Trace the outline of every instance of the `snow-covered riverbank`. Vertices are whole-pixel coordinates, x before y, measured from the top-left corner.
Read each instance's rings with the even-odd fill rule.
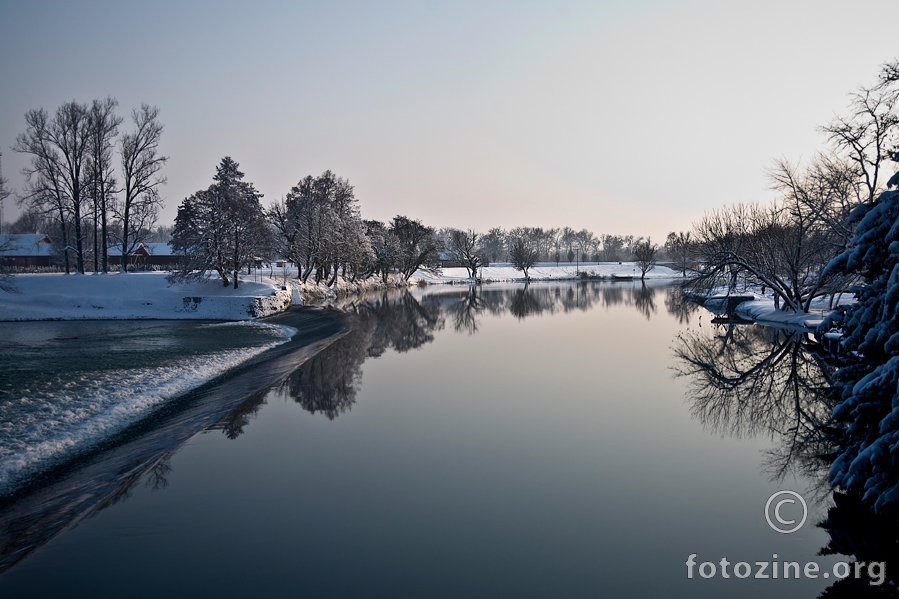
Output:
[[[419,270],[407,281],[394,274],[385,285],[377,276],[349,282],[341,277],[333,287],[310,282],[299,283],[294,269],[278,269],[242,276],[239,288],[225,287],[215,278],[202,282],[170,284],[162,272],[96,275],[35,274],[15,276],[16,293],[0,292],[0,321],[110,319],[183,319],[246,320],[273,315],[294,305],[327,303],[338,296],[365,293],[381,289],[422,285],[468,283],[472,281],[465,268],[445,268],[438,274]],[[582,276],[612,280],[640,279],[639,269],[632,263],[589,263],[577,265],[541,263],[528,270],[531,281],[579,280]],[[524,274],[507,263],[481,268],[481,282],[524,282]],[[647,279],[678,279],[680,274],[664,266],[657,266],[645,275]]]
[[[615,263],[565,263],[558,265],[554,263],[539,263],[528,270],[531,281],[545,281],[578,279],[584,274],[589,277],[617,280],[640,279],[640,269],[633,263],[629,262]],[[439,275],[419,270],[412,277],[411,282],[421,281],[430,284],[462,283],[470,281],[469,273],[465,268],[456,267],[452,268],[444,268]],[[479,276],[483,282],[525,282],[524,273],[511,265],[501,263],[480,269]],[[665,266],[656,266],[646,274],[646,279],[662,279],[679,278],[681,274]]]
[[[249,277],[242,281],[238,289],[226,288],[216,280],[183,284],[169,284],[164,273],[131,273],[125,274],[90,275],[41,274],[19,275],[14,278],[16,293],[0,292],[0,320],[8,321],[25,320],[134,319],[191,319],[246,320],[273,314],[291,307],[291,294],[275,282],[261,278],[258,282]]]
[[[776,308],[773,296],[747,292],[731,294],[735,296],[754,298],[746,301],[742,301],[734,307],[733,314],[742,319],[768,325],[798,328],[814,331],[837,306],[855,302],[853,294],[843,294],[832,306],[829,297],[816,298],[812,303],[808,313],[796,312]],[[708,299],[703,304],[705,308],[716,314],[722,314],[726,312],[727,295],[723,294]]]

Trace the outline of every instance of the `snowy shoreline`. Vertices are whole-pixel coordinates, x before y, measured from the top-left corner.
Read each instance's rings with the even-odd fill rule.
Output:
[[[0,321],[142,319],[177,319],[248,320],[271,315],[291,307],[291,294],[272,282],[262,279],[258,282],[247,277],[236,290],[213,280],[180,284],[169,284],[164,272],[139,273],[95,275],[39,274],[18,275],[13,279],[16,290],[13,294],[0,290]]]
[[[774,297],[750,293],[735,293],[730,296],[747,296],[753,298],[741,302],[733,308],[732,314],[741,319],[766,326],[774,326],[784,328],[797,328],[811,332],[815,332],[824,319],[839,306],[853,303],[855,300],[853,294],[844,294],[831,309],[828,297],[817,298],[812,302],[808,313],[785,311],[776,307]],[[697,303],[710,312],[719,315],[724,314],[727,295],[709,297],[703,301]]]
[[[271,316],[298,305],[321,305],[341,296],[390,289],[439,284],[468,284],[473,282],[465,268],[449,267],[437,274],[419,270],[407,282],[392,274],[387,284],[375,276],[351,282],[340,277],[334,287],[297,281],[296,270],[276,269],[266,274],[243,275],[238,289],[223,286],[217,279],[188,283],[169,283],[164,272],[95,275],[27,274],[14,276],[15,293],[0,291],[0,321],[143,319],[162,319],[248,320]],[[614,281],[640,280],[639,269],[632,263],[595,263],[569,264],[539,263],[529,270],[530,281],[567,281],[585,278]],[[482,268],[479,274],[482,283],[525,283],[524,274],[507,263]],[[646,274],[646,279],[679,279],[680,274],[664,266],[657,266]]]

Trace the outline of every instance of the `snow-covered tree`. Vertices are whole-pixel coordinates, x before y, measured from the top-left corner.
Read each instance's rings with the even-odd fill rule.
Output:
[[[244,174],[238,170],[239,165],[229,157],[224,157],[217,168],[213,184],[206,190],[199,191],[184,200],[179,207],[172,236],[171,246],[183,259],[181,269],[172,275],[172,280],[186,280],[194,278],[205,278],[210,271],[217,272],[225,286],[230,285],[232,277],[234,288],[238,288],[238,275],[241,269],[251,264],[258,257],[266,257],[271,247],[271,233],[260,202],[261,195],[251,183],[243,181]]]
[[[899,500],[899,387],[899,190],[889,190],[879,195],[872,205],[863,204],[856,209],[855,217],[860,218],[851,247],[830,263],[827,271],[863,277],[864,283],[853,287],[857,302],[845,308],[825,321],[823,328],[837,327],[843,334],[840,346],[847,362],[835,375],[842,401],[834,410],[834,417],[846,424],[837,457],[829,471],[832,484],[847,490],[864,492],[864,499],[878,510]],[[899,184],[899,176],[894,176],[889,182],[890,188]]]
[[[306,176],[292,188],[283,201],[270,207],[268,216],[277,232],[279,250],[285,257],[298,265],[298,276],[304,282],[315,272],[315,283],[325,280],[329,286],[334,284],[339,273],[353,278],[371,271],[374,257],[353,189],[349,182],[330,171],[326,171],[318,177]]]
[[[389,229],[385,223],[374,220],[365,220],[364,224],[366,228],[366,235],[373,253],[373,260],[371,266],[372,273],[381,277],[382,281],[386,284],[390,272],[398,267],[401,257],[401,249],[399,240]]]

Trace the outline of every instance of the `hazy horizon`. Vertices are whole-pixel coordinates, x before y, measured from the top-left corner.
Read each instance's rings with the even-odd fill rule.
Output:
[[[670,230],[686,230],[703,212],[730,202],[769,199],[764,170],[776,158],[807,159],[824,146],[817,128],[846,109],[849,91],[873,82],[882,63],[899,57],[887,32],[865,40],[849,27],[858,20],[888,23],[899,15],[899,5],[883,0],[864,0],[849,6],[836,2],[642,0],[637,2],[367,4],[362,2],[316,3],[269,2],[126,5],[109,2],[0,4],[0,71],[3,83],[0,122],[3,171],[15,193],[23,187],[20,170],[28,158],[10,151],[29,109],[110,96],[119,99],[121,117],[143,102],[158,106],[165,126],[161,150],[170,157],[160,224],[170,224],[182,198],[209,185],[217,163],[225,154],[234,158],[269,203],[283,196],[301,177],[330,169],[354,184],[364,218],[385,220],[402,213],[436,227],[572,226],[600,233],[647,235],[660,242]],[[4,220],[13,220],[20,213],[11,197],[4,206]]]

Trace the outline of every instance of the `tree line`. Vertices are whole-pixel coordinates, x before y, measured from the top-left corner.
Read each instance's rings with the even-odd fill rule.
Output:
[[[591,259],[612,261],[645,259],[644,274],[655,262],[659,249],[648,239],[607,235],[597,237],[587,230],[530,228],[520,227],[505,231],[497,227],[483,234],[473,229],[435,228],[402,214],[386,222],[363,219],[353,185],[329,170],[316,177],[307,174],[283,198],[264,208],[260,193],[246,181],[232,157],[225,157],[218,166],[211,186],[188,197],[180,204],[172,234],[172,248],[185,259],[171,279],[180,281],[206,277],[209,272],[217,273],[224,285],[238,285],[238,273],[257,262],[278,259],[296,264],[298,280],[333,286],[340,275],[351,282],[377,275],[385,284],[392,272],[408,281],[418,269],[437,271],[446,261],[461,263],[474,278],[479,268],[498,261],[510,262],[525,273],[539,260],[560,262]]]
[[[168,159],[158,151],[163,128],[157,108],[144,104],[131,112],[130,129],[121,133],[124,119],[117,114],[118,102],[111,97],[86,103],[66,102],[52,114],[41,107],[25,114],[26,131],[17,136],[13,150],[31,157],[23,172],[26,184],[16,200],[25,210],[16,222],[3,224],[3,233],[49,233],[65,272],[109,272],[109,248],[117,247],[118,269],[126,273],[131,253],[143,242],[169,242],[182,261],[173,279],[188,280],[216,273],[225,285],[238,284],[239,272],[262,260],[280,259],[296,264],[298,279],[333,286],[340,275],[352,281],[374,275],[386,282],[392,272],[407,280],[419,269],[437,270],[441,264],[453,263],[465,266],[473,278],[481,267],[498,262],[510,262],[528,277],[528,271],[536,262],[572,263],[578,261],[615,262],[637,260],[644,275],[665,251],[647,239],[633,236],[597,235],[587,229],[518,227],[507,230],[497,227],[482,233],[473,229],[435,228],[402,214],[386,222],[363,219],[352,184],[330,171],[301,179],[284,197],[266,207],[261,204],[262,194],[246,179],[233,158],[225,157],[217,167],[210,186],[182,200],[173,226],[156,226],[163,201],[159,191],[166,181],[161,171]],[[10,194],[0,172],[0,201]]]

